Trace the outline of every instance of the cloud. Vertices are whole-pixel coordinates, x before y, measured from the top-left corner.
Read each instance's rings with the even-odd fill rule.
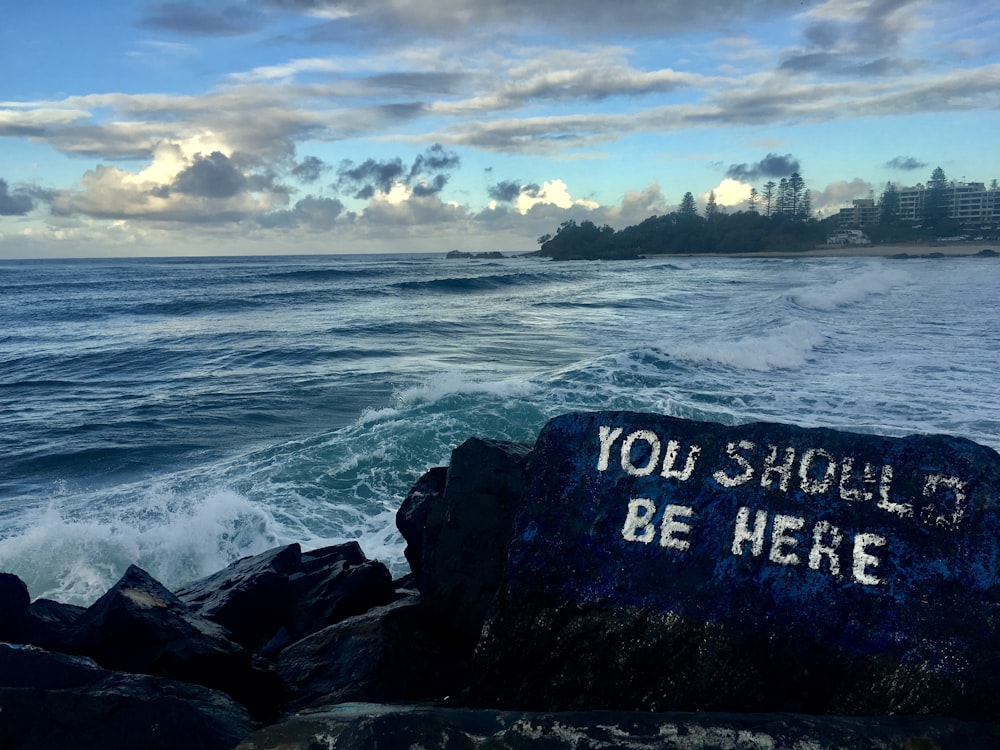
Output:
[[[812,211],[825,214],[836,213],[841,208],[850,205],[852,200],[869,197],[875,188],[872,184],[859,178],[855,178],[850,181],[839,181],[831,183],[821,191],[811,190]]]
[[[562,209],[566,209],[574,206],[580,206],[588,210],[597,209],[600,205],[589,199],[572,199],[567,185],[562,179],[554,179],[543,183],[541,187],[531,186],[523,188],[513,202],[516,210],[523,215],[528,213],[540,205],[551,205]]]
[[[264,4],[272,8],[311,16],[320,21],[298,37],[309,42],[344,41],[368,34],[396,37],[414,35],[447,37],[461,30],[474,34],[479,30],[489,30],[492,35],[512,33],[520,29],[545,29],[554,34],[588,38],[599,37],[612,33],[647,36],[673,35],[694,29],[717,27],[721,18],[734,27],[741,19],[750,18],[758,21],[785,10],[800,10],[799,0],[725,0],[709,4],[672,0],[660,2],[631,2],[627,6],[602,0],[509,0],[499,3],[489,0],[449,0],[445,2],[399,2],[395,0],[264,0]]]
[[[370,158],[356,166],[352,160],[344,160],[338,170],[338,179],[334,187],[341,192],[352,193],[354,198],[366,200],[371,198],[377,193],[387,193],[391,191],[393,184],[402,178],[408,172],[404,167],[401,159],[397,158],[386,161],[380,161]]]
[[[257,217],[257,221],[262,227],[274,229],[278,228],[283,229],[302,228],[312,232],[323,232],[332,230],[338,219],[344,212],[344,206],[342,202],[336,199],[309,195],[296,202],[293,208],[263,214]]]
[[[292,175],[307,183],[316,182],[329,167],[320,158],[313,156],[307,156],[299,163],[294,166],[291,171]]]
[[[172,189],[185,194],[210,198],[230,198],[247,189],[248,179],[233,163],[228,157],[218,150],[206,157],[200,154],[196,155],[193,163],[178,174],[173,183]]]
[[[901,156],[897,156],[885,163],[885,167],[905,171],[912,171],[925,168],[927,164],[913,157]]]
[[[729,177],[721,181],[719,185],[712,189],[718,206],[735,206],[747,201],[750,195],[751,185],[745,183]],[[708,192],[699,196],[702,202],[707,202]]]
[[[929,24],[922,14],[926,4],[924,0],[874,0],[870,2],[845,2],[841,0],[825,0],[803,14],[810,22],[803,32],[807,45],[787,51],[779,69],[799,73],[825,73],[834,75],[868,77],[897,76],[913,73],[926,65],[923,60],[903,57],[892,53],[904,45],[906,39]]]
[[[151,5],[144,10],[139,22],[141,26],[152,29],[196,36],[217,36],[226,37],[247,35],[258,31],[262,25],[262,15],[244,5],[232,5],[221,7],[206,7],[190,2],[163,2]]]
[[[24,216],[35,208],[35,202],[29,192],[24,190],[16,189],[10,193],[7,181],[0,178],[0,216]]]
[[[726,171],[726,177],[739,181],[754,180],[764,177],[769,178],[787,176],[801,169],[799,161],[790,154],[780,155],[773,153],[768,153],[764,158],[757,162],[753,163],[731,164]]]
[[[387,160],[368,159],[356,166],[352,160],[344,160],[338,169],[338,179],[333,187],[340,192],[351,194],[355,199],[368,200],[379,194],[389,195],[398,183],[419,196],[429,196],[440,192],[448,182],[449,176],[443,171],[457,168],[460,164],[460,158],[456,153],[447,151],[439,144],[434,144],[423,153],[418,155],[411,166],[407,168],[399,157]]]
[[[536,185],[522,186],[520,182],[507,180],[504,180],[488,187],[488,194],[491,199],[500,203],[512,203],[520,195],[523,190],[537,192],[540,186]]]

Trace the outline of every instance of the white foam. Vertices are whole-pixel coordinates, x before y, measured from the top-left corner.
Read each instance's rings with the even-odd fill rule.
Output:
[[[674,357],[695,362],[712,362],[742,369],[761,371],[799,367],[807,363],[813,350],[824,343],[825,338],[818,326],[808,321],[794,320],[771,331],[762,334],[748,336],[732,341],[718,341],[701,344],[693,344],[676,348],[669,353]]]
[[[0,568],[18,574],[26,583],[33,598],[45,597],[68,603],[89,604],[115,582],[129,564],[137,564],[169,588],[220,569],[239,557],[260,552],[281,542],[270,515],[234,491],[219,487],[182,498],[160,487],[147,489],[145,496],[111,509],[105,503],[99,517],[53,503],[21,524],[21,531],[3,540],[0,550]]]
[[[844,278],[831,284],[815,285],[791,291],[791,298],[798,305],[805,308],[822,311],[828,311],[860,302],[870,296],[884,294],[899,286],[905,285],[911,281],[910,275],[903,270],[891,268],[879,268]]]

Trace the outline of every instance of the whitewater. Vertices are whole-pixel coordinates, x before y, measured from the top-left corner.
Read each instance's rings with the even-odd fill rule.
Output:
[[[633,261],[556,263],[536,258],[446,259],[443,254],[416,255],[1,261],[0,272],[0,567],[25,579],[32,596],[84,604],[94,600],[134,562],[171,587],[211,572],[242,556],[293,541],[307,548],[353,540],[400,576],[407,571],[393,517],[409,487],[430,466],[446,464],[452,448],[471,436],[531,442],[549,417],[575,410],[630,409],[733,424],[762,420],[890,435],[946,433],[1000,449],[1000,406],[996,394],[1000,329],[1000,258],[661,258]]]

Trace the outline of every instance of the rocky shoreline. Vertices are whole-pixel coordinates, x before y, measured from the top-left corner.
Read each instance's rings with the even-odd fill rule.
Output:
[[[414,486],[396,515],[412,574],[394,581],[383,563],[368,559],[356,542],[305,552],[296,543],[237,561],[216,574],[171,591],[133,565],[107,593],[87,609],[30,597],[23,581],[0,573],[0,746],[6,750],[60,748],[283,748],[519,748],[542,742],[550,748],[994,748],[1000,746],[1000,719],[993,699],[979,692],[963,630],[941,625],[941,643],[950,644],[940,660],[883,644],[880,656],[852,655],[861,674],[843,676],[839,696],[867,690],[871,707],[819,697],[809,712],[774,686],[783,682],[796,691],[818,679],[815,665],[830,663],[824,631],[768,629],[784,646],[766,658],[787,661],[768,679],[753,679],[753,663],[735,645],[761,647],[760,635],[749,631],[783,610],[745,602],[747,640],[731,639],[721,614],[696,623],[690,607],[713,581],[697,583],[668,613],[651,598],[643,605],[623,585],[659,586],[657,575],[589,589],[603,574],[594,565],[617,571],[614,554],[681,554],[698,541],[677,495],[661,535],[675,544],[646,545],[638,506],[611,551],[591,550],[585,537],[590,510],[567,530],[547,524],[568,519],[553,498],[565,492],[569,510],[607,501],[635,480],[687,479],[681,467],[685,439],[707,455],[715,427],[647,415],[570,415],[547,426],[534,447],[474,438],[455,448],[449,466],[432,468]],[[966,441],[918,443],[770,426],[746,433],[741,444],[782,439],[813,462],[842,448],[874,466],[876,449],[894,460],[896,485],[908,482],[905,463],[916,452],[926,467],[944,456],[935,486],[947,486],[976,505],[976,523],[994,524],[993,509],[979,500],[995,490],[1000,456]],[[820,584],[862,602],[881,592],[864,584],[892,574],[892,559],[877,563],[878,541],[871,532],[854,570],[861,583],[826,573]],[[966,608],[970,631],[985,629],[986,665],[996,653],[992,576],[975,596],[988,600],[982,611]],[[762,560],[767,599],[794,585],[772,561]],[[665,429],[674,431],[673,467],[646,472],[663,454],[654,438]],[[938,626],[932,617],[916,633],[928,649]],[[784,553],[792,555],[795,524],[785,520]],[[816,534],[815,546],[833,560],[833,542]],[[985,466],[963,485],[942,479]],[[886,599],[888,610],[912,614],[905,602]],[[811,455],[797,448],[802,440],[823,443]],[[803,488],[822,480],[799,467]],[[601,473],[576,482],[565,470],[592,474],[595,464]],[[920,532],[930,554],[948,554]],[[892,534],[911,521],[889,518]],[[934,518],[929,504],[915,515]],[[892,638],[908,637],[903,624]]]

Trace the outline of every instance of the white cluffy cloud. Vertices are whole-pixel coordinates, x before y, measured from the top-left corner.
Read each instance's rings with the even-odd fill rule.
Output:
[[[562,179],[554,179],[549,181],[545,181],[540,188],[528,190],[523,189],[514,202],[514,206],[520,214],[525,215],[535,206],[541,204],[550,204],[559,208],[568,209],[575,205],[591,210],[599,208],[599,204],[595,201],[586,198],[573,200],[569,192],[568,187]]]

